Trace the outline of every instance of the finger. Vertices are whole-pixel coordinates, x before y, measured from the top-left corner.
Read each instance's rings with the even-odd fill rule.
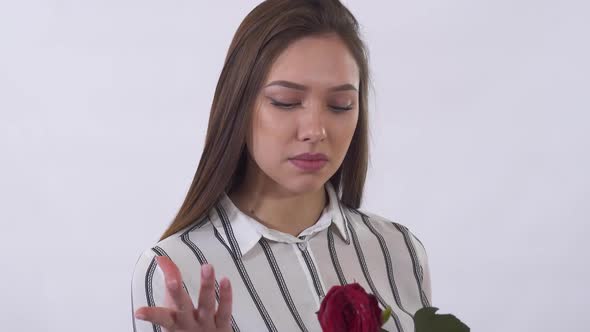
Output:
[[[219,304],[215,318],[215,321],[217,328],[229,328],[231,324],[232,297],[232,291],[230,282],[228,278],[225,277],[220,280],[220,299]]]
[[[135,313],[135,317],[142,320],[148,321],[152,323],[157,324],[168,330],[173,330],[177,328],[177,325],[175,321],[175,317],[174,312],[175,310],[167,308],[161,307],[142,307],[137,309]]]
[[[194,308],[190,297],[182,288],[182,277],[178,268],[172,260],[165,256],[157,256],[156,258],[158,265],[164,273],[166,288],[171,295],[170,300],[172,300],[171,304],[174,309],[178,309],[184,311],[189,311]]]
[[[171,306],[171,309],[175,309],[179,311],[176,315],[177,323],[185,327],[193,321],[192,312],[194,307],[189,295],[185,292],[181,286],[182,284],[182,276],[177,266],[173,263],[171,259],[165,256],[157,256],[157,262],[164,274],[167,292],[166,299],[167,304]]]
[[[198,309],[200,318],[206,323],[214,324],[214,317],[216,301],[215,296],[215,278],[213,266],[210,264],[204,264],[201,268],[201,283],[199,296],[198,303]]]

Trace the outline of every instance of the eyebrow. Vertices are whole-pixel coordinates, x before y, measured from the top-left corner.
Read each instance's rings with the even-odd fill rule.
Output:
[[[266,85],[264,88],[275,85],[281,86],[289,88],[303,91],[307,91],[309,89],[307,86],[288,81],[283,80],[279,80],[277,81],[273,81]],[[350,84],[343,84],[330,88],[329,91],[344,91],[351,90],[358,91],[356,87],[354,85]]]

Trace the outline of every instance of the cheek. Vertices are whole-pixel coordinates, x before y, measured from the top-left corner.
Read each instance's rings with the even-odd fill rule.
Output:
[[[288,135],[288,131],[293,124],[292,118],[286,114],[280,111],[273,109],[269,106],[270,107],[261,107],[257,115],[256,124],[261,136],[263,135],[269,139],[278,139],[276,140],[284,139],[284,137]]]
[[[338,118],[338,120],[333,122],[333,126],[331,131],[334,138],[335,144],[338,150],[342,152],[346,152],[354,134],[357,124],[358,118],[358,114],[351,114],[351,117],[346,117]]]
[[[257,113],[253,120],[252,133],[252,149],[256,158],[260,164],[267,162],[274,162],[284,157],[281,153],[285,153],[284,148],[287,143],[290,131],[290,125],[293,121],[287,121],[286,117],[281,117],[279,112],[261,107]]]

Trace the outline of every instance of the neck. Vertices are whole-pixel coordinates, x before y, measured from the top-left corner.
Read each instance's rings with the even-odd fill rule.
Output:
[[[298,193],[289,193],[284,190],[273,188],[266,186],[245,183],[228,194],[233,203],[245,214],[253,218],[267,227],[273,229],[296,236],[297,236],[305,229],[316,223],[328,202],[328,196],[326,191],[323,186],[318,190],[312,192]]]

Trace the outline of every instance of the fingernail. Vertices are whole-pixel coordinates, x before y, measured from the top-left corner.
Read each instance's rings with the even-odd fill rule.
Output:
[[[211,275],[211,266],[208,264],[206,264],[202,266],[202,277],[205,278],[209,278]]]
[[[144,314],[140,313],[136,313],[135,316],[137,319],[146,320],[147,317]]]

